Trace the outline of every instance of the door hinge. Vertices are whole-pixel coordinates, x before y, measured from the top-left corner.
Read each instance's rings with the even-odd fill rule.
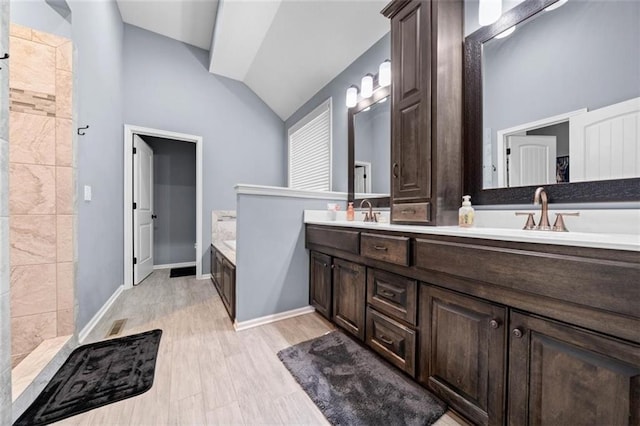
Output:
[[[137,209],[137,204],[135,201],[133,204],[133,208],[134,210]]]
[[[133,154],[137,154],[137,148],[135,147],[133,147]]]
[[[506,154],[509,155],[511,154],[511,148],[507,148],[506,150]]]
[[[135,256],[133,259],[133,264],[136,265],[137,263],[137,259]]]

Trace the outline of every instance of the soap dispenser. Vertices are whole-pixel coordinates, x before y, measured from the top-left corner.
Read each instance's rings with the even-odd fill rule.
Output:
[[[354,221],[355,215],[354,207],[353,206],[353,202],[349,202],[346,214],[347,221]]]
[[[459,211],[459,227],[469,227],[473,226],[474,220],[474,210],[471,204],[469,195],[464,195],[462,205]]]

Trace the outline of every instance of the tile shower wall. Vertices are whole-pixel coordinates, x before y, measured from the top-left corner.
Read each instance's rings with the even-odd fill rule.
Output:
[[[74,184],[72,120],[72,45],[71,40],[12,24],[10,28],[11,67],[9,80],[10,92],[9,161],[10,186],[9,191],[10,240],[11,331],[12,365],[16,365],[45,339],[74,334],[74,251],[73,247],[74,201]]]

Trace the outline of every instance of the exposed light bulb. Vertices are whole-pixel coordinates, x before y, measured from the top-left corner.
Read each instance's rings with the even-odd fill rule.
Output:
[[[370,110],[372,108],[370,106],[362,110],[362,112],[366,112]]]
[[[492,24],[498,20],[502,14],[502,0],[479,0],[479,14],[478,16],[480,26],[486,26]]]
[[[367,74],[362,78],[361,85],[362,91],[361,89],[361,94],[362,98],[366,98],[370,97],[373,93],[373,77],[371,74]]]
[[[384,98],[383,98],[377,102],[380,104],[386,102],[388,98],[388,96]]]
[[[391,64],[390,60],[386,60],[380,64],[379,69],[378,79],[380,87],[385,87],[391,85]]]
[[[548,12],[551,11],[555,10],[566,4],[568,0],[558,0],[557,2],[545,8],[544,10]]]
[[[357,102],[358,91],[357,86],[353,85],[347,89],[346,94],[346,106],[349,108],[356,106]]]
[[[496,39],[500,39],[505,38],[512,34],[515,30],[516,29],[516,25],[514,25],[501,33],[495,36]]]

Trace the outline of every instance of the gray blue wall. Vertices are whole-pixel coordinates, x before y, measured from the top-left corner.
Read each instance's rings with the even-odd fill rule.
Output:
[[[196,152],[194,143],[144,136],[143,138],[153,150],[153,175],[154,179],[153,196],[153,212],[157,217],[153,220],[154,228],[154,265],[162,265],[187,262],[195,262],[196,252],[194,247],[196,242]]]
[[[239,322],[309,306],[309,256],[304,244],[303,210],[307,209],[326,210],[327,204],[332,202],[339,203],[344,211],[345,200],[323,200],[300,198],[238,194],[237,199],[237,228],[236,239],[237,243],[236,264],[236,317]]]
[[[348,184],[347,174],[348,168],[347,152],[348,148],[347,137],[347,108],[345,104],[346,89],[353,84],[360,86],[361,78],[368,73],[377,74],[380,63],[390,58],[390,33],[387,33],[367,51],[359,57],[350,65],[317,93],[285,121],[284,129],[284,149],[283,156],[285,166],[287,162],[287,129],[293,125],[328,98],[332,97],[332,186],[332,191],[346,192]]]
[[[207,51],[125,24],[124,37],[124,78],[125,94],[124,121],[128,124],[203,136],[203,274],[210,270],[208,249],[211,241],[211,224],[208,218],[212,210],[236,210],[235,184],[240,183],[280,186],[286,185],[284,130],[283,121],[243,83],[211,74],[207,71],[208,57]],[[117,166],[121,175],[122,161]]]
[[[72,38],[76,52],[74,67],[74,109],[76,126],[91,125],[85,136],[78,137],[76,143],[77,185],[76,192],[85,185],[91,185],[93,196],[91,202],[77,201],[77,245],[76,297],[78,302],[77,325],[81,330],[123,282],[123,217],[122,210],[123,188],[122,157],[123,121],[123,93],[122,62],[123,23],[115,1],[96,1],[70,0],[71,19],[65,19],[42,0],[38,1],[15,1],[11,3],[12,21],[36,29]]]

